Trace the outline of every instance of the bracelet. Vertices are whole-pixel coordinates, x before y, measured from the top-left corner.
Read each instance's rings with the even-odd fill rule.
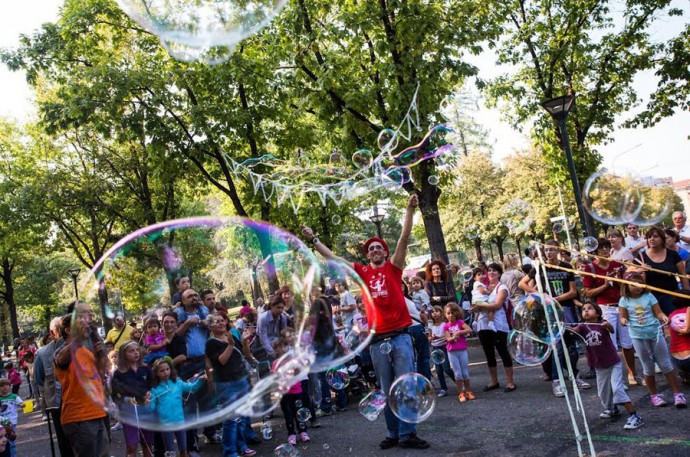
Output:
[[[317,245],[315,244],[319,243],[319,238],[315,236],[316,237],[314,237],[310,240],[308,241],[313,245]]]

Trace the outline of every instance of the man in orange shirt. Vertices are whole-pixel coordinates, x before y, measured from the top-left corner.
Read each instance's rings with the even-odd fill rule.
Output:
[[[90,325],[92,313],[87,304],[78,302],[74,319],[77,325],[70,330],[71,314],[63,317],[63,327],[66,332],[66,343],[55,356],[55,374],[62,387],[61,421],[64,433],[72,448],[76,457],[97,457],[101,455],[102,445],[106,437],[106,432],[104,419],[106,415],[104,407],[105,400],[100,360],[105,357],[103,343]]]

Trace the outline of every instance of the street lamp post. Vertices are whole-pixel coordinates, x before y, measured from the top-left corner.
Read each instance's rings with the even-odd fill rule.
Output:
[[[77,280],[80,272],[79,268],[68,269],[68,273],[72,280],[74,289],[75,297],[75,302],[78,301],[78,297]]]
[[[570,111],[574,105],[575,97],[574,93],[544,101],[540,104],[552,117],[558,124],[561,134],[564,149],[567,159],[571,182],[573,189],[581,225],[583,231],[585,236],[592,234],[593,230],[591,226],[584,210],[579,183],[578,182],[567,131],[566,120]]]
[[[378,204],[376,202],[373,208],[373,214],[369,218],[376,226],[377,230],[377,234],[378,238],[383,239],[382,232],[382,222],[386,215],[384,214],[379,214],[378,208]]]

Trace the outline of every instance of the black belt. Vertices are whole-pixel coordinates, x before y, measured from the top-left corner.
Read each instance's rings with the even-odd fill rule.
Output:
[[[186,358],[185,362],[190,363],[195,363],[204,360],[205,356],[206,355],[200,355],[202,356],[192,357],[187,357],[187,360]]]
[[[380,334],[375,334],[372,339],[372,343],[377,343],[383,341],[387,341],[404,334],[408,334],[408,327],[391,332]]]

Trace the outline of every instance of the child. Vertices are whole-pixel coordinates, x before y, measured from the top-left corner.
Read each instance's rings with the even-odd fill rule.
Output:
[[[150,317],[145,324],[146,333],[145,340],[148,353],[144,356],[143,361],[145,364],[150,365],[158,359],[169,355],[165,349],[166,345],[165,337],[161,331],[160,323],[156,317]]]
[[[205,374],[200,377],[191,384],[178,379],[170,357],[164,357],[155,361],[152,368],[153,374],[153,388],[147,394],[145,398],[145,404],[148,409],[157,413],[160,422],[165,425],[183,424],[185,420],[183,406],[183,394],[198,390],[203,384],[199,381],[207,379]],[[186,431],[182,430],[162,432],[166,453],[175,453],[174,438],[177,442],[177,446],[181,457],[187,457],[187,448]]]
[[[424,282],[420,277],[416,276],[410,279],[410,285],[412,292],[411,297],[417,308],[419,312],[427,312],[427,310],[430,305],[430,298],[428,294],[424,288]]]
[[[141,340],[142,334],[141,330],[137,327],[135,326],[130,333],[130,338],[131,340],[136,342],[141,345]]]
[[[151,380],[151,371],[140,364],[140,347],[135,341],[127,341],[120,346],[117,361],[117,369],[113,375],[111,383],[113,400],[118,404],[122,416],[137,417],[135,409],[144,402]],[[153,443],[153,436],[152,432],[138,428],[125,422],[122,426],[124,433],[127,455],[136,455],[139,443],[141,443],[142,450],[144,457],[150,457]]]
[[[14,367],[13,363],[9,362],[11,363],[7,363],[5,367],[7,371],[7,377],[11,384],[11,392],[14,394],[18,394],[21,383],[21,376],[18,370]]]
[[[602,318],[602,311],[598,304],[584,303],[582,310],[582,317],[584,322],[576,326],[574,331],[583,337],[586,343],[586,355],[589,365],[595,369],[596,375],[598,395],[605,409],[600,415],[601,418],[612,418],[619,415],[618,404],[622,404],[630,415],[623,429],[630,430],[636,429],[644,425],[644,421],[637,413],[629,397],[625,391],[622,379],[623,373],[621,360],[612,341],[613,326]]]
[[[472,304],[481,303],[487,303],[490,295],[490,291],[483,282],[486,276],[485,271],[480,268],[475,268],[473,271],[472,300]],[[487,310],[488,325],[489,329],[495,332],[497,331],[494,322],[494,310]]]
[[[109,366],[105,374],[105,381],[108,391],[112,392],[112,379],[117,369],[118,365],[119,354],[118,350],[111,349],[108,353]],[[110,428],[111,432],[122,430],[123,427],[119,420],[115,420],[115,424]],[[111,410],[115,411],[117,409],[115,407]],[[111,421],[112,419],[112,412],[111,414]]]
[[[666,324],[670,321],[662,311],[655,297],[650,293],[644,291],[644,278],[640,273],[633,272],[626,274],[625,279],[640,285],[621,284],[621,298],[619,303],[620,321],[622,325],[629,326],[630,333],[635,351],[638,355],[643,368],[646,384],[651,396],[651,401],[654,406],[665,406],[667,403],[661,394],[658,394],[656,388],[654,362],[658,365],[666,377],[674,393],[674,403],[677,408],[686,408],[686,400],[684,395],[681,391],[677,380],[676,371],[671,363],[668,346],[660,330],[660,323]]]
[[[5,417],[11,426],[12,430],[16,430],[18,415],[18,408],[24,408],[24,402],[13,390],[12,384],[9,379],[2,378],[0,381],[0,409],[2,412],[2,416]],[[10,455],[14,457],[16,454],[15,438],[9,438],[8,447],[10,450]]]
[[[445,321],[443,309],[439,306],[434,306],[431,310],[431,322],[428,323],[428,335],[432,349],[432,355],[434,351],[442,351],[444,355],[444,360],[442,364],[435,364],[435,369],[439,379],[440,389],[438,397],[446,397],[447,386],[444,374],[444,372],[452,379],[456,378],[451,368],[446,347],[447,343],[444,328],[446,321]]]
[[[288,435],[288,443],[294,446],[297,444],[297,438],[295,430],[295,422],[299,433],[299,437],[302,442],[309,442],[310,438],[306,431],[306,423],[298,421],[296,416],[298,410],[297,401],[302,401],[302,386],[301,382],[295,382],[290,388],[282,397],[280,403],[281,409],[285,418]],[[277,340],[272,344],[277,358],[272,364],[271,371],[275,372],[278,368],[279,359],[287,352],[287,347],[285,342],[282,338]]]
[[[463,319],[463,310],[455,303],[450,302],[445,307],[446,322],[443,327],[446,340],[446,347],[449,361],[455,376],[455,380],[456,386],[459,392],[458,401],[462,403],[468,400],[474,400],[475,396],[471,390],[469,376],[469,364],[467,350],[467,344],[465,336],[473,332]]]

